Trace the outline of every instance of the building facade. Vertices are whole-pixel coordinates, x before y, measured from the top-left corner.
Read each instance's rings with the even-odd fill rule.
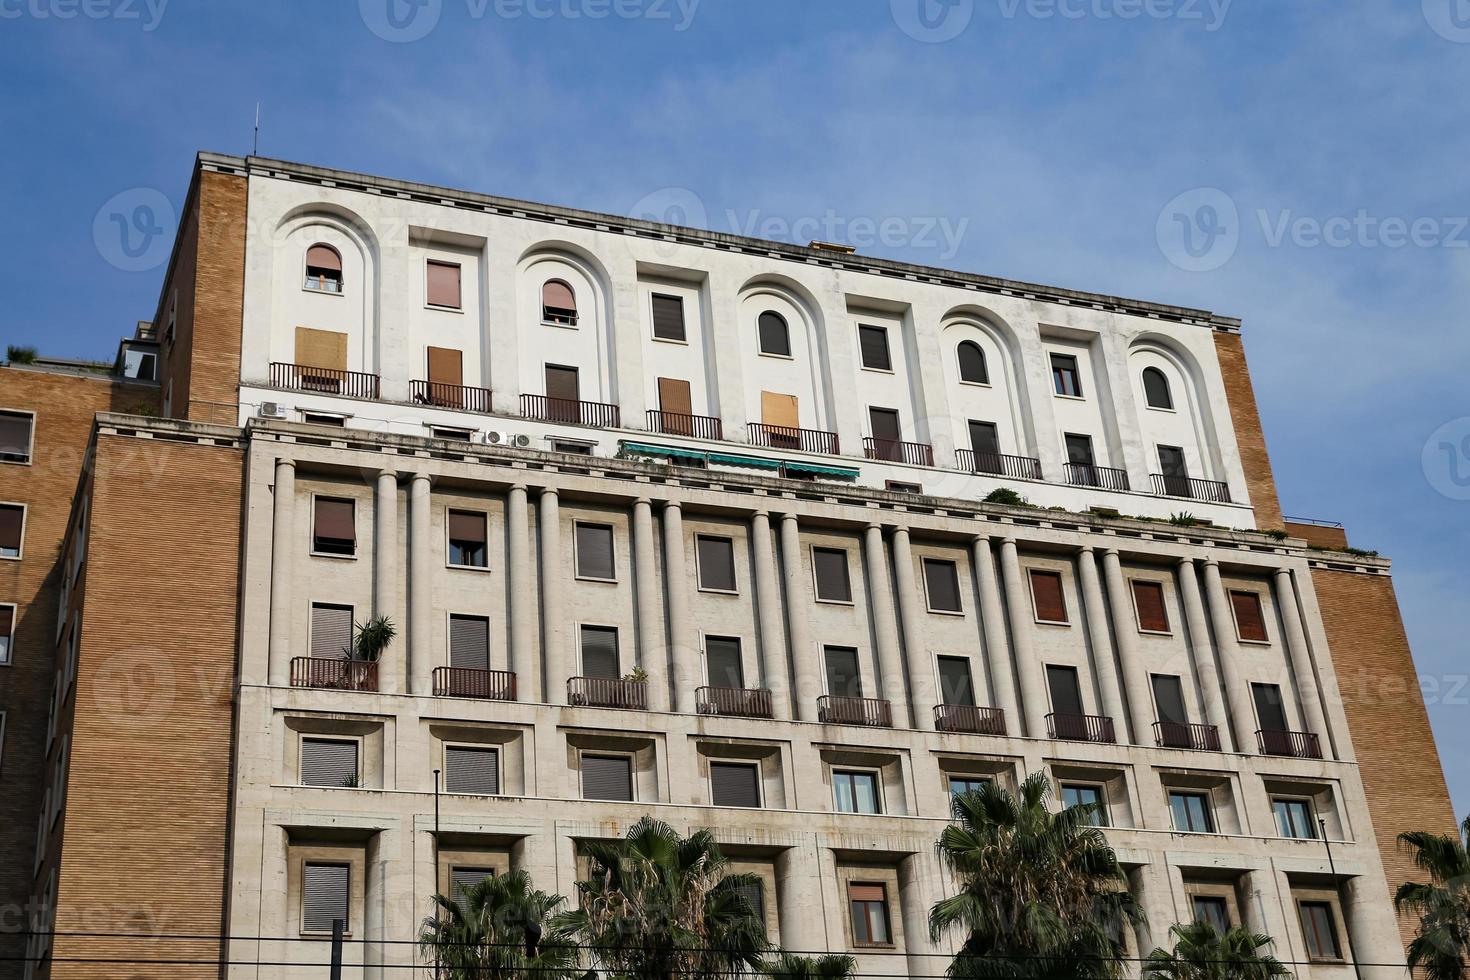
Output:
[[[371,977],[412,976],[415,933],[435,894],[487,874],[522,867],[543,890],[573,895],[580,844],[619,836],[644,813],[686,830],[709,826],[741,869],[757,873],[770,937],[788,949],[853,951],[865,973],[941,974],[952,947],[929,940],[926,916],[948,886],[933,853],[954,792],[1046,771],[1060,800],[1093,802],[1150,922],[1131,943],[1143,955],[1176,923],[1202,917],[1266,931],[1300,977],[1397,976],[1403,948],[1389,889],[1409,873],[1390,846],[1398,830],[1454,826],[1422,704],[1388,704],[1373,684],[1413,674],[1384,559],[1352,553],[1327,530],[1282,520],[1236,321],[1199,311],[875,260],[829,246],[795,247],[271,161],[201,155],[157,313],[162,419],[105,414],[93,426],[68,554],[90,554],[65,594],[87,628],[51,668],[78,700],[61,714],[43,785],[55,820],[32,854],[34,976],[83,976],[86,956],[126,956],[128,937],[81,936],[104,878],[125,880],[174,976],[315,977],[333,917],[347,921],[349,959]],[[141,631],[125,595],[141,570],[155,602],[195,628],[128,644]],[[352,657],[361,626],[383,616],[398,633],[376,660]],[[137,828],[164,826],[179,843],[169,856],[135,846]],[[153,520],[178,549],[126,539],[126,521]],[[107,477],[154,459],[149,487]],[[161,898],[181,862],[191,869],[188,890]]]

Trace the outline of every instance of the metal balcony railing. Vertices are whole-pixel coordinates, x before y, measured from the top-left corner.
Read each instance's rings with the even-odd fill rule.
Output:
[[[1042,472],[1039,460],[1031,457],[986,453],[961,449],[956,451],[957,464],[960,469],[972,472],[1021,479],[1042,480]]]
[[[1260,753],[1266,755],[1291,757],[1309,759],[1319,759],[1323,758],[1319,738],[1315,733],[1271,730],[1260,730],[1256,732]]]
[[[1200,751],[1222,751],[1218,728],[1209,724],[1156,721],[1153,726],[1156,744],[1161,747],[1189,749]]]
[[[271,383],[274,387],[376,400],[379,396],[379,375],[369,373],[329,369],[279,362],[273,362],[270,368]]]
[[[343,658],[324,658],[298,657],[292,659],[290,667],[290,682],[293,687],[300,687],[373,692],[378,691],[378,663],[374,661],[351,660]]]
[[[932,448],[929,444],[871,437],[864,437],[864,455],[869,459],[904,463],[922,466],[933,466],[934,460]]]
[[[651,431],[665,434],[712,440],[724,440],[721,418],[707,416],[673,413],[657,410],[647,410],[647,425]]]
[[[491,390],[479,387],[456,385],[414,379],[411,383],[411,398],[416,404],[486,413],[491,411]]]
[[[773,718],[773,707],[772,691],[765,689],[753,689],[710,686],[697,688],[696,695],[697,711],[701,714],[757,718]]]
[[[941,704],[935,706],[934,711],[936,729],[943,732],[980,734],[1002,736],[1007,734],[1005,717],[1002,709],[982,706]]]
[[[620,411],[618,405],[522,393],[520,401],[521,413],[525,418],[594,427],[615,428],[620,427]]]
[[[1095,465],[1069,462],[1065,466],[1067,481],[1071,485],[1095,487],[1109,490],[1128,491],[1130,487],[1127,471],[1120,469]]]
[[[568,679],[568,701],[570,705],[601,707],[620,709],[643,710],[647,708],[647,681],[622,678],[596,678],[579,676]]]
[[[752,444],[776,449],[793,450],[834,455],[840,453],[837,433],[808,429],[769,425],[762,423],[748,423],[748,434]]]
[[[1072,741],[1102,743],[1116,743],[1113,719],[1107,716],[1053,713],[1046,716],[1049,738]]]
[[[432,676],[433,696],[467,698],[487,700],[517,701],[516,676],[513,672],[471,668],[438,667],[434,669]]]
[[[892,727],[891,703],[887,700],[826,695],[818,698],[819,722],[829,724],[842,724],[875,727]]]
[[[1224,482],[1200,479],[1184,476],[1151,474],[1152,489],[1155,494],[1159,495],[1192,499],[1210,502],[1231,503],[1228,485]]]

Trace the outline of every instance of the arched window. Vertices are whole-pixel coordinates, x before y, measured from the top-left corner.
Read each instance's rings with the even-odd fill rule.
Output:
[[[337,250],[330,245],[318,243],[309,247],[306,254],[305,282],[304,287],[309,290],[332,293],[342,293],[343,286],[342,260]]]
[[[1174,407],[1169,383],[1164,373],[1156,367],[1146,367],[1142,373],[1142,377],[1147,404],[1150,408],[1170,409]]]
[[[988,371],[984,352],[976,342],[966,340],[958,344],[958,357],[960,380],[964,382],[983,384],[989,384]]]
[[[788,324],[781,315],[773,311],[767,311],[760,314],[758,321],[759,339],[759,348],[761,353],[791,357],[791,347]]]
[[[551,279],[544,283],[542,292],[543,306],[543,322],[575,326],[578,320],[575,293],[569,284],[559,279]]]

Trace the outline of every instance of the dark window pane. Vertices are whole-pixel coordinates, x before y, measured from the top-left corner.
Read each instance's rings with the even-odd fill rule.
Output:
[[[602,679],[616,679],[620,676],[617,632],[616,628],[595,626],[582,626],[581,631],[582,663],[583,676]]]
[[[581,758],[583,793],[585,799],[620,801],[632,801],[634,797],[632,778],[632,759],[626,756],[605,756],[584,754]]]
[[[1144,370],[1142,376],[1147,403],[1149,407],[1168,409],[1173,409],[1173,402],[1169,384],[1162,371],[1156,368],[1150,367]]]
[[[891,371],[892,366],[887,329],[878,326],[860,325],[859,330],[860,348],[863,368]]]
[[[581,577],[608,580],[615,578],[613,547],[613,529],[610,525],[576,523],[575,528],[575,538],[577,575]]]
[[[744,688],[743,668],[740,639],[731,637],[712,637],[705,637],[706,655],[706,666],[709,685],[717,687]]]
[[[1076,356],[1052,353],[1050,356],[1055,392],[1059,395],[1078,397],[1082,396],[1077,360]]]
[[[932,611],[953,612],[962,612],[962,607],[957,570],[955,562],[925,558],[922,562],[927,593],[928,607]]]
[[[941,656],[937,658],[941,690],[942,704],[955,705],[973,706],[975,702],[969,658],[960,657]]]
[[[682,341],[686,339],[683,301],[681,297],[654,293],[652,297],[653,325],[654,335],[657,339]]]
[[[450,667],[483,670],[489,670],[489,626],[487,617],[459,615],[450,615]]]
[[[712,803],[717,806],[760,808],[760,788],[759,767],[751,763],[712,762],[710,766]]]
[[[961,381],[974,383],[989,384],[988,369],[983,351],[978,344],[971,341],[964,341],[958,345],[958,358]]]
[[[827,694],[837,697],[862,697],[862,688],[857,649],[847,647],[829,646],[824,648],[824,659],[827,681]]]
[[[812,548],[812,559],[816,583],[817,598],[821,600],[848,602],[852,599],[846,551],[838,549]]]
[[[448,792],[482,795],[497,795],[499,791],[499,754],[497,749],[459,746],[446,746],[445,751],[445,787]]]
[[[1289,729],[1283,702],[1281,688],[1277,685],[1256,683],[1251,685],[1253,698],[1260,727],[1263,731],[1281,732]]]
[[[1076,716],[1084,714],[1077,669],[1073,667],[1048,665],[1046,671],[1048,686],[1052,704],[1052,710],[1055,714]]]
[[[761,314],[758,321],[759,345],[761,353],[791,356],[791,351],[788,326],[783,317],[771,310]]]
[[[1152,680],[1158,721],[1180,725],[1188,724],[1181,678],[1175,675],[1153,675]]]
[[[736,590],[733,547],[733,539],[720,537],[698,536],[696,542],[699,586],[706,589],[732,592]]]

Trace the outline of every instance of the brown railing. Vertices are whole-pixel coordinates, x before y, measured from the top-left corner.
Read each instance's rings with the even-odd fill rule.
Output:
[[[1067,482],[1072,485],[1096,487],[1109,490],[1128,491],[1130,487],[1127,471],[1121,469],[1088,464],[1068,462],[1065,467]]]
[[[489,414],[491,410],[491,390],[483,388],[448,384],[414,379],[411,383],[411,397],[414,403]]]
[[[924,466],[933,466],[933,448],[928,444],[870,437],[864,437],[864,456],[869,459],[906,463]]]
[[[379,396],[379,377],[375,374],[341,370],[327,369],[281,362],[273,362],[270,371],[271,383],[273,387],[377,400]]]
[[[761,718],[773,718],[772,691],[765,689],[753,689],[705,686],[696,690],[697,711],[701,714]]]
[[[647,423],[650,431],[666,434],[713,440],[724,440],[721,418],[714,417],[665,412],[658,410],[648,410],[647,415]]]
[[[643,710],[647,707],[647,681],[619,678],[572,677],[568,681],[568,700],[571,705]]]
[[[856,725],[874,727],[892,727],[891,703],[886,700],[855,697],[843,697],[826,695],[818,698],[819,719],[820,723]]]
[[[1264,755],[1293,757],[1311,759],[1322,759],[1322,754],[1319,737],[1315,733],[1271,730],[1258,730],[1256,734],[1260,751]]]
[[[1020,479],[1042,480],[1042,472],[1039,460],[1035,458],[1002,454],[980,453],[970,450],[956,450],[957,464],[961,470]]]
[[[935,706],[934,711],[936,730],[944,732],[980,734],[1003,736],[1007,734],[1006,724],[1003,709],[979,706],[941,704]]]
[[[1189,749],[1201,751],[1222,751],[1218,728],[1209,724],[1156,721],[1153,726],[1157,746],[1163,747]]]
[[[517,701],[516,676],[513,672],[471,668],[438,667],[434,669],[432,676],[433,696],[470,698],[489,700]]]
[[[1223,503],[1231,502],[1228,485],[1223,482],[1200,479],[1184,476],[1151,474],[1153,492],[1158,495],[1195,499],[1203,501]]]
[[[374,661],[351,660],[343,658],[324,658],[299,657],[291,659],[290,680],[292,686],[357,691],[378,691],[378,663]]]
[[[751,444],[777,449],[794,450],[835,455],[840,453],[837,433],[824,431],[772,425],[761,423],[748,423],[748,433]]]
[[[1116,743],[1113,719],[1107,716],[1101,716],[1053,713],[1046,716],[1049,737],[1053,739],[1101,743]]]
[[[521,394],[521,415],[526,418],[586,426],[615,428],[621,426],[619,406],[613,404],[592,402],[530,394]]]

